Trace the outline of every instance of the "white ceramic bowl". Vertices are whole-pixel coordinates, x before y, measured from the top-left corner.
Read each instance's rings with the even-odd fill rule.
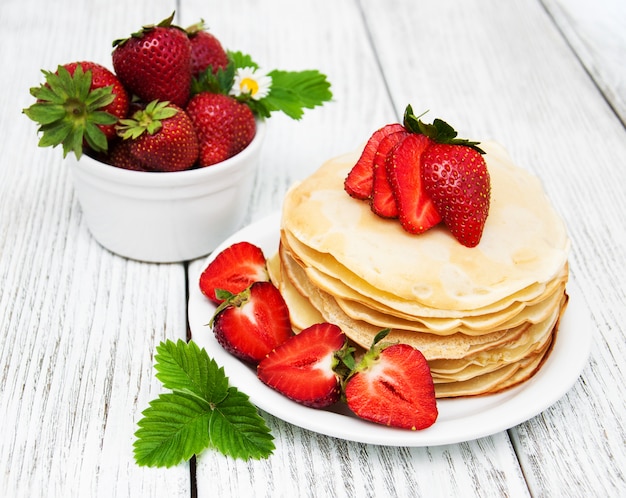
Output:
[[[67,156],[76,191],[88,229],[99,243],[116,254],[141,261],[163,263],[186,261],[208,254],[223,240],[240,228],[247,211],[266,125],[263,121],[257,121],[256,135],[250,145],[240,153],[219,164],[183,172],[140,172],[122,169],[102,163],[84,155],[77,161],[73,154]]]

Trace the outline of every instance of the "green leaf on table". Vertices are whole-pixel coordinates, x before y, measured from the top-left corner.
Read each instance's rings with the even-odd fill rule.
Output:
[[[251,458],[260,459],[272,452],[274,448],[273,439],[255,407],[250,403],[247,395],[234,388],[230,388],[228,397],[216,407],[210,420],[209,431],[211,445],[226,455],[241,459]]]
[[[157,346],[156,363],[157,378],[172,392],[159,395],[143,413],[135,434],[134,451],[136,463],[141,466],[168,467],[181,463],[200,453],[208,447],[212,447],[231,457],[243,459],[268,457],[274,450],[273,438],[265,422],[247,396],[228,384],[228,379],[221,367],[193,342],[187,343],[181,340],[175,343],[169,340]]]
[[[186,343],[180,339],[178,342],[168,341],[156,347],[155,363],[156,376],[161,382],[165,388],[173,390],[188,390],[195,394],[215,403],[222,401],[228,393],[228,379],[221,368],[204,352],[193,342]]]

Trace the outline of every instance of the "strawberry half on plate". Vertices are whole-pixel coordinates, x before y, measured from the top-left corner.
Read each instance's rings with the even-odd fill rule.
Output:
[[[338,326],[328,323],[319,323],[306,328],[283,343],[270,353],[257,366],[257,375],[263,383],[294,401],[309,407],[318,408],[329,407],[341,398],[341,376],[335,372],[340,356],[347,346],[346,337]]]

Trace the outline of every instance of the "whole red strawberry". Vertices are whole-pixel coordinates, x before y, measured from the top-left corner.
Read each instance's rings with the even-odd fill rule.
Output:
[[[190,119],[181,107],[165,102],[153,101],[144,108],[136,111],[131,118],[121,120],[118,129],[118,134],[128,143],[128,153],[146,170],[166,172],[179,171],[191,168],[195,163],[198,156],[198,141]]]
[[[489,210],[491,189],[490,178],[486,163],[483,157],[484,151],[478,147],[479,143],[457,137],[457,133],[452,126],[440,119],[435,119],[432,124],[426,124],[414,115],[410,105],[405,109],[404,126],[415,134],[428,136],[434,143],[428,146],[421,157],[421,174],[423,186],[443,221],[449,230],[460,243],[468,247],[475,247],[480,241]]]
[[[237,295],[229,295],[217,309],[211,323],[215,337],[224,349],[240,359],[255,365],[260,361],[270,352],[293,335],[288,309],[285,301],[277,288],[270,282],[256,282]]]
[[[319,323],[311,326],[290,338],[273,350],[258,364],[257,375],[263,383],[298,403],[315,408],[327,407],[339,401],[341,394],[341,376],[335,372],[343,351],[347,348],[347,338],[338,326],[328,323]]]
[[[101,65],[91,62],[84,61],[69,63],[59,67],[55,73],[43,70],[46,80],[41,86],[29,89],[31,93],[38,101],[23,111],[29,118],[41,124],[39,130],[42,134],[39,146],[63,146],[64,156],[73,151],[78,159],[86,146],[94,152],[105,152],[108,148],[108,142],[116,136],[115,125],[119,119],[126,116],[129,106],[129,96],[119,80],[111,71]]]
[[[434,385],[428,363],[420,351],[407,344],[382,345],[376,338],[372,346],[346,380],[344,391],[345,398],[349,408],[360,418],[383,425],[414,430],[424,429],[432,425],[438,417]]]
[[[174,14],[157,25],[145,26],[129,38],[113,41],[114,49],[112,56],[114,70],[127,89],[146,103],[154,100],[167,101],[184,108],[190,96],[192,76],[191,71],[191,44],[185,31],[172,24]]]
[[[227,95],[206,92],[202,92],[193,96],[185,109],[192,121],[198,137],[200,148],[199,166],[209,166],[225,160],[235,155],[247,147],[254,137],[256,132],[256,124],[254,116],[250,108],[246,105]]]
[[[229,62],[227,54],[218,38],[206,30],[204,20],[187,28],[187,32],[191,43],[191,58],[192,76],[197,77],[209,67],[214,75],[220,69],[225,70]]]
[[[207,266],[200,276],[199,283],[201,292],[216,304],[221,304],[224,300],[216,296],[216,290],[224,290],[236,295],[255,282],[269,280],[265,257],[261,248],[249,242],[243,241],[229,246],[218,254]]]
[[[422,164],[422,176],[425,188],[447,227],[459,242],[468,247],[475,247],[480,241],[489,211],[490,201],[490,178],[484,158],[479,152],[472,148],[464,145],[442,144],[434,144],[424,152]]]
[[[131,154],[131,141],[119,138],[111,142],[109,152],[106,154],[99,154],[93,157],[97,160],[119,168],[137,171],[150,171],[150,169],[145,166],[136,158]]]

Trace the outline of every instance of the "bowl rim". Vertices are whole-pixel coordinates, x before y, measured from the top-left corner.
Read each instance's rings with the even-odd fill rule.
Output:
[[[112,182],[156,187],[163,186],[169,186],[177,184],[190,184],[206,180],[212,177],[216,178],[229,174],[240,166],[246,164],[250,157],[257,153],[262,145],[266,130],[266,122],[262,119],[256,119],[256,130],[254,138],[247,147],[235,155],[219,163],[213,165],[187,170],[171,172],[158,172],[138,171],[121,168],[105,163],[84,154],[79,161],[72,155],[68,155],[68,159],[73,160],[74,166],[84,174],[93,175]]]

